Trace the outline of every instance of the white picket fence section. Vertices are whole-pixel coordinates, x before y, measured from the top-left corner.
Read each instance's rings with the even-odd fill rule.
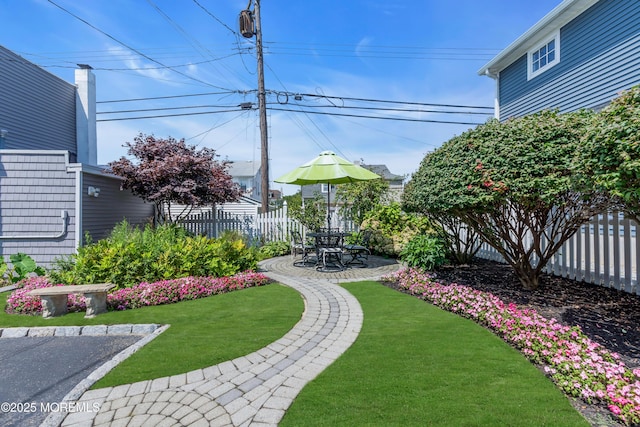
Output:
[[[192,233],[213,238],[219,237],[225,232],[236,232],[248,238],[249,242],[289,241],[291,231],[296,230],[300,231],[301,225],[296,221],[288,217],[286,203],[283,208],[264,214],[230,212],[216,209],[201,212],[189,215],[179,221],[182,226]]]
[[[595,217],[563,245],[546,267],[545,272],[559,276],[612,288],[640,295],[640,271],[638,267],[640,263],[640,241],[637,237],[637,223],[629,218],[624,218],[622,214],[615,212],[611,214]],[[484,242],[477,256],[483,258],[503,262],[504,258],[494,249]],[[525,246],[531,242],[525,240]]]
[[[247,237],[250,242],[258,242],[262,243],[274,241],[290,241],[291,231],[297,231],[302,234],[307,231],[299,222],[289,217],[287,205],[285,201],[283,207],[263,214],[243,212],[243,213],[218,210],[208,210],[189,215],[178,222],[191,233],[214,238],[220,237],[226,231],[236,232]],[[334,213],[331,217],[331,228],[347,232],[356,231],[356,228],[352,221],[344,219]]]

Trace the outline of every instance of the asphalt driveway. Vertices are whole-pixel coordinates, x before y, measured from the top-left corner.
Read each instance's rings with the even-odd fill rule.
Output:
[[[39,426],[52,411],[68,410],[57,405],[72,389],[92,372],[120,352],[142,338],[138,335],[64,336],[7,338],[0,339],[0,426]],[[90,410],[93,408],[68,408],[72,410]]]

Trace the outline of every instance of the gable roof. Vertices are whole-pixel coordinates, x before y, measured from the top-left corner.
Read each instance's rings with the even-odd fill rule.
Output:
[[[254,177],[258,172],[260,168],[260,163],[252,161],[229,161],[229,166],[228,173],[233,177]]]
[[[361,164],[362,167],[371,171],[371,172],[375,173],[384,179],[388,181],[399,180],[404,180],[404,177],[402,176],[391,173],[386,165],[382,164],[383,165],[373,165]]]
[[[478,72],[479,75],[485,75],[495,78],[498,73],[524,55],[530,50],[534,48],[553,32],[558,30],[581,14],[600,0],[563,0],[561,3],[495,57],[481,68]]]

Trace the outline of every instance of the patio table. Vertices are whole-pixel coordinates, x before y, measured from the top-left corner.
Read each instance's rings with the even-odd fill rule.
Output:
[[[316,252],[317,260],[316,269],[320,271],[343,271],[346,267],[342,261],[343,249],[343,242],[345,233],[341,232],[315,232],[307,233],[307,236],[315,238],[316,244]]]

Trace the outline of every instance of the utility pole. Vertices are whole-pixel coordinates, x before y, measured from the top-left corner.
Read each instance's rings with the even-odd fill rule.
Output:
[[[267,124],[266,103],[266,97],[264,80],[263,48],[261,27],[260,8],[260,0],[254,0],[255,4],[254,8],[255,14],[256,36],[257,65],[258,83],[258,97],[259,119],[261,142],[261,194],[262,212],[265,213],[269,211],[269,165],[268,142]]]
[[[264,83],[263,47],[261,26],[260,9],[260,0],[249,0],[249,3],[246,10],[242,11],[240,17],[240,29],[243,36],[250,39],[255,33],[256,39],[257,69],[258,81],[258,99],[259,121],[261,140],[261,196],[262,212],[269,212],[269,163],[266,102],[266,95]],[[254,4],[253,14],[249,11],[252,1]]]

